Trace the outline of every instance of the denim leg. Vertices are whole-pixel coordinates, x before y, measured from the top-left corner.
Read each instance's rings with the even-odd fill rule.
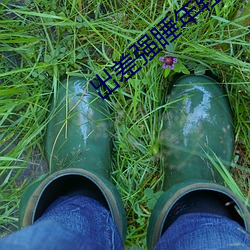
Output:
[[[38,250],[68,250],[72,249],[77,250],[101,250],[99,249],[108,250],[110,249],[117,250],[123,249],[123,244],[119,232],[112,219],[110,212],[97,201],[91,198],[83,196],[74,196],[70,197],[61,197],[53,203],[39,219],[32,225],[15,233],[0,239],[0,248],[6,250]]]
[[[169,249],[170,250],[193,250],[198,249],[202,250],[211,249],[222,249],[227,250],[231,249],[244,250],[250,250],[250,234],[245,231],[238,223],[226,217],[213,214],[201,213],[189,213],[181,216],[167,229],[160,239],[155,248],[157,250]]]

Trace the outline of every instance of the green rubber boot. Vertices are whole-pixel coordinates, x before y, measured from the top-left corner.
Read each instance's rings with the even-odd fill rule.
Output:
[[[227,204],[235,204],[241,215],[239,222],[246,230],[250,231],[250,216],[246,207],[237,196],[224,186],[224,182],[221,176],[216,169],[211,163],[211,156],[214,160],[214,153],[224,164],[228,169],[232,159],[234,143],[234,134],[231,110],[226,96],[217,83],[212,79],[206,76],[191,76],[180,77],[173,85],[171,93],[168,100],[170,106],[163,117],[163,126],[160,137],[161,143],[161,160],[164,167],[165,174],[164,181],[164,192],[157,202],[152,212],[149,224],[147,241],[148,249],[154,249],[158,241],[166,229],[171,216],[170,211],[179,200],[188,194],[198,191],[205,196],[207,191],[214,192],[212,195],[220,197],[224,200],[231,201]]]
[[[49,176],[38,181],[27,189],[23,195],[20,203],[19,224],[21,228],[33,224],[44,212],[48,206],[60,196],[81,190],[80,192],[96,199],[109,209],[122,238],[125,242],[126,232],[126,217],[124,207],[119,193],[110,181],[111,153],[111,134],[112,126],[108,109],[104,100],[100,99],[95,90],[84,78],[74,77],[68,81],[64,81],[58,91],[56,100],[52,102],[50,115],[51,119],[48,124],[45,139],[45,151],[46,157],[49,163],[50,171]]]

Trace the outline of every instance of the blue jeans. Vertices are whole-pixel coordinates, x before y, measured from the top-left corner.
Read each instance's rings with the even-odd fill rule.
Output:
[[[7,236],[0,239],[0,249],[7,250],[58,250],[79,250],[83,249],[100,250],[107,250],[111,249],[118,250],[123,249],[123,244],[121,238],[109,212],[100,203],[89,197],[77,196],[71,197],[61,197],[51,205],[43,215],[34,224],[29,227]],[[172,250],[217,249],[233,249],[242,250],[250,249],[250,235],[237,223],[225,217],[209,214],[201,213],[185,214],[178,218],[168,229],[163,235],[156,246],[156,250],[168,249]]]
[[[216,249],[231,250],[235,249],[240,250],[250,250],[250,234],[245,231],[238,223],[225,217],[213,214],[199,213],[189,213],[181,216],[167,229],[159,241],[155,249],[158,250],[163,250],[167,249],[174,250],[193,250]]]
[[[0,239],[0,249],[3,250],[77,250],[94,250],[123,249],[123,244],[117,228],[114,223],[109,211],[98,202],[92,198],[81,196],[73,196],[71,197],[61,197],[53,203],[39,219],[32,225],[15,233]]]

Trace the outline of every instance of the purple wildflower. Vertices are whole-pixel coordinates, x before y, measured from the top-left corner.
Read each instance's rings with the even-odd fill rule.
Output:
[[[168,53],[166,53],[165,57],[161,57],[160,56],[159,61],[164,62],[163,66],[161,67],[165,69],[169,67],[171,71],[172,70],[174,69],[174,64],[178,61],[177,58],[171,56],[170,57]]]

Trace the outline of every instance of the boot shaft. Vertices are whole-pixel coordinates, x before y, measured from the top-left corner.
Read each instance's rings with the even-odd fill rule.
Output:
[[[160,135],[161,151],[161,164],[165,169],[166,175],[164,185],[165,190],[177,183],[191,179],[199,179],[211,181],[223,184],[223,180],[219,174],[214,168],[206,154],[212,156],[214,152],[221,161],[229,168],[232,158],[234,145],[234,136],[232,114],[227,98],[221,88],[213,79],[203,76],[186,76],[177,80],[173,86],[168,100],[169,106],[166,112],[163,116],[163,127]]]

